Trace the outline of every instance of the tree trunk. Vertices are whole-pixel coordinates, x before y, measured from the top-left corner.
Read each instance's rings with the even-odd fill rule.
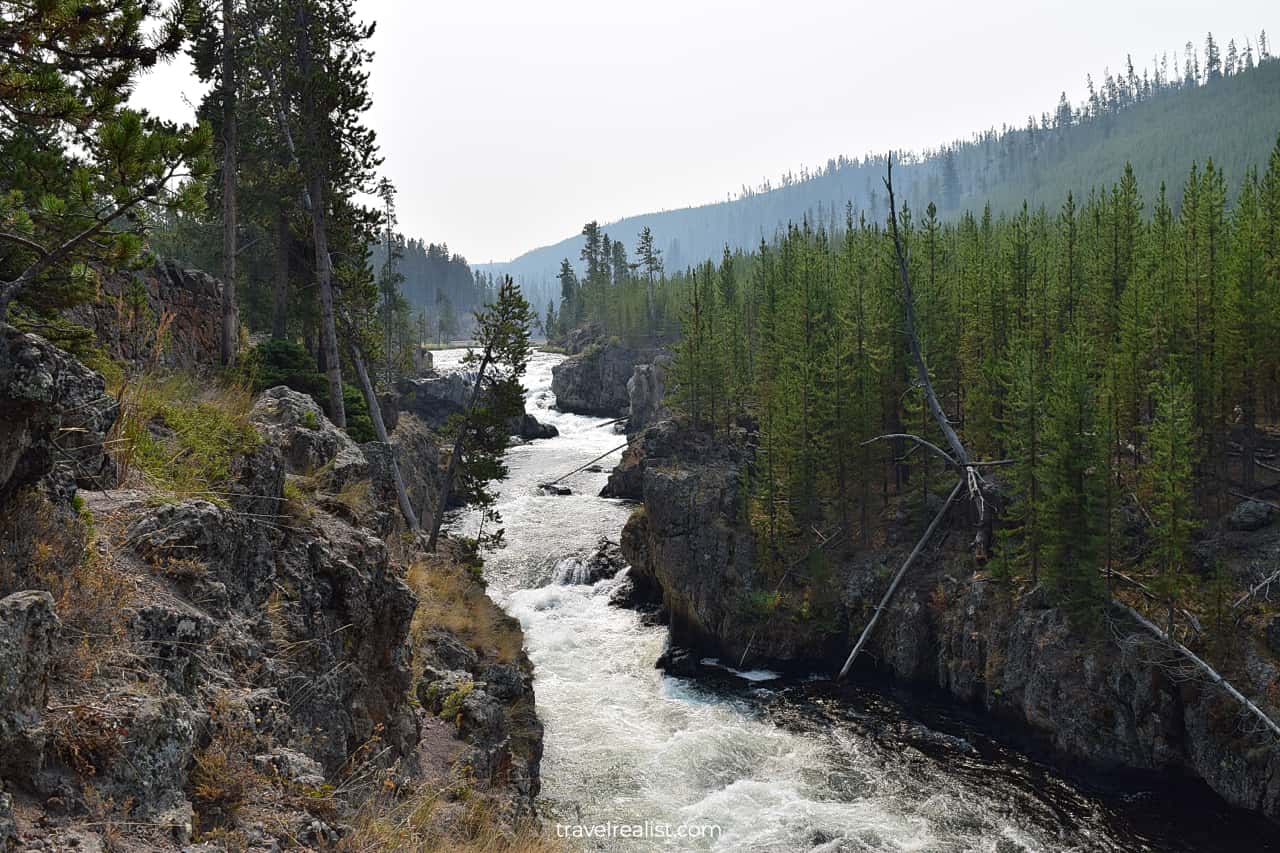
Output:
[[[371,382],[359,347],[352,342],[351,349],[354,366],[368,405],[378,441],[387,446],[391,469],[400,507],[410,530],[416,532],[420,529],[419,522],[404,484],[396,458],[394,448],[391,446],[374,388]]]
[[[1280,726],[1249,699],[1243,695],[1203,660],[1134,609],[1122,603],[1113,601],[1113,606],[1128,615],[1148,631],[1165,642],[1199,669],[1215,684],[1221,688],[1276,735],[1280,735]]]
[[[286,211],[282,207],[277,215],[276,230],[276,245],[273,290],[273,308],[272,339],[277,340],[287,339],[288,297],[291,234]]]
[[[224,366],[234,365],[239,340],[238,306],[236,297],[237,261],[237,146],[236,91],[234,42],[234,0],[222,0],[222,65],[223,149],[223,267],[221,361]]]
[[[330,418],[335,425],[345,429],[346,423],[342,379],[336,331],[332,260],[329,250],[326,219],[323,170],[315,163],[319,149],[317,110],[309,81],[304,88],[302,117],[306,131],[306,147],[313,161],[310,169],[304,168],[309,190],[304,201],[312,219],[318,291],[321,311],[320,326],[320,349],[324,359],[329,388]],[[299,63],[304,77],[309,77],[311,70],[307,3],[300,3],[298,9]]]
[[[891,582],[889,587],[836,678],[843,679],[850,670],[857,656],[872,632],[882,614],[888,606],[897,590],[899,584],[907,571],[921,553],[957,496],[966,485],[966,481],[963,477],[953,489],[943,506],[936,515]]]
[[[330,418],[337,427],[346,428],[346,422],[343,395],[343,384],[339,356],[336,330],[332,267],[327,238],[327,228],[325,220],[322,182],[318,177],[311,180],[312,218],[317,270],[317,280],[321,312],[320,343],[325,362],[325,370],[328,380],[330,403]]]
[[[460,459],[464,450],[465,438],[479,396],[484,374],[490,362],[492,352],[486,347],[475,381],[466,417],[461,424],[451,452],[450,459],[436,504],[434,509],[430,536],[426,547],[431,553],[435,550],[445,510]]]

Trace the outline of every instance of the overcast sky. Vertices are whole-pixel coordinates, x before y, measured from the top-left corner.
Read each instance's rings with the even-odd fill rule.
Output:
[[[356,0],[361,16],[378,22],[371,82],[374,104],[367,121],[378,132],[387,174],[398,187],[401,224],[406,234],[447,244],[474,262],[503,260],[578,232],[584,222],[720,200],[741,187],[835,155],[922,148],[1051,109],[1064,89],[1075,103],[1085,95],[1085,74],[1121,69],[1129,52],[1139,67],[1192,39],[1201,51],[1207,30],[1224,46],[1269,29],[1280,40],[1280,18],[1274,0],[1110,0],[874,3],[863,0],[650,0],[646,4],[579,0],[424,2]],[[135,101],[170,118],[186,118],[200,91],[184,63],[154,70],[138,87]]]

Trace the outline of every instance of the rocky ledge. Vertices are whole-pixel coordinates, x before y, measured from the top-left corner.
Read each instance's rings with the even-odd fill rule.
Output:
[[[914,568],[880,623],[862,663],[898,681],[981,708],[1007,731],[1021,731],[1049,745],[1064,761],[1106,770],[1126,770],[1200,778],[1228,803],[1280,821],[1280,743],[1242,718],[1238,706],[1218,688],[1181,666],[1176,657],[1122,615],[1113,615],[1099,631],[1082,630],[1065,611],[1050,605],[1040,588],[1018,594],[974,571],[958,529]],[[734,662],[745,659],[777,668],[835,673],[914,539],[902,534],[908,527],[907,515],[892,504],[879,521],[890,543],[792,574],[762,565],[745,521],[742,487],[750,455],[667,421],[648,431],[624,456],[605,493],[642,502],[623,530],[622,544],[640,599],[659,600],[670,625],[672,642],[694,651],[689,660],[710,654]],[[1244,583],[1261,581],[1280,558],[1280,530],[1271,513],[1252,508],[1228,519],[1219,535],[1219,553]],[[1266,636],[1235,649],[1227,677],[1274,718],[1280,718],[1280,624]]]

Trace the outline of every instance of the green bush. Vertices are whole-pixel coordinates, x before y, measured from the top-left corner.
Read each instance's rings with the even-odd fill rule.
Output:
[[[282,385],[310,396],[327,411],[330,411],[327,377],[316,369],[314,357],[305,347],[293,341],[281,340],[268,340],[254,347],[246,357],[245,368],[255,392]],[[356,386],[344,385],[343,398],[347,421],[347,433],[358,443],[373,441],[376,437],[371,417],[363,394]]]

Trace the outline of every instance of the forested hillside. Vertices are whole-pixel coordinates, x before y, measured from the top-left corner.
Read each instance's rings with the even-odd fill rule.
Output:
[[[1280,130],[1280,70],[1264,33],[1256,49],[1231,43],[1224,49],[1210,36],[1199,53],[1188,44],[1184,56],[1162,56],[1143,69],[1126,60],[1123,72],[1088,80],[1089,98],[1072,106],[1064,95],[1055,107],[1018,125],[984,131],[971,138],[900,158],[895,180],[900,198],[918,210],[933,201],[941,219],[949,222],[965,210],[980,210],[989,202],[996,214],[1015,211],[1025,199],[1032,207],[1058,204],[1070,190],[1079,197],[1110,182],[1131,161],[1143,195],[1153,196],[1162,182],[1170,186],[1170,204],[1177,210],[1186,164],[1212,157],[1228,177],[1238,178],[1247,165],[1263,161]],[[791,221],[841,223],[847,202],[878,220],[884,213],[884,155],[860,158],[835,157],[820,169],[792,174],[754,188],[745,187],[733,201],[629,217],[603,226],[610,236],[633,248],[647,226],[672,272],[720,256],[723,249],[752,248]],[[539,304],[544,302],[563,258],[578,259],[584,240],[578,235],[491,268],[517,277]]]
[[[1213,563],[1192,548],[1195,535],[1241,499],[1279,488],[1280,338],[1280,143],[1273,137],[1272,152],[1231,179],[1211,158],[1188,167],[1179,183],[1146,195],[1136,169],[1123,165],[1109,186],[1080,199],[1069,193],[1051,208],[1022,205],[1011,215],[980,208],[945,223],[933,203],[920,210],[901,204],[897,217],[914,291],[915,326],[946,418],[981,459],[1010,460],[996,474],[1004,489],[1003,521],[989,554],[999,577],[1043,582],[1072,606],[1096,613],[1113,570],[1137,571],[1171,611],[1207,607],[1216,577]],[[929,413],[911,359],[894,248],[887,222],[851,208],[836,227],[805,221],[749,253],[736,252],[668,278],[630,277],[611,283],[604,255],[587,253],[588,273],[580,283],[568,269],[560,317],[595,324],[628,341],[677,339],[671,399],[692,421],[732,439],[747,436],[758,453],[748,514],[764,553],[781,565],[814,547],[820,529],[839,529],[864,545],[875,538],[880,510],[892,499],[911,494],[923,514],[932,490],[952,478],[930,453],[876,437],[911,433],[941,446],[946,442]]]

